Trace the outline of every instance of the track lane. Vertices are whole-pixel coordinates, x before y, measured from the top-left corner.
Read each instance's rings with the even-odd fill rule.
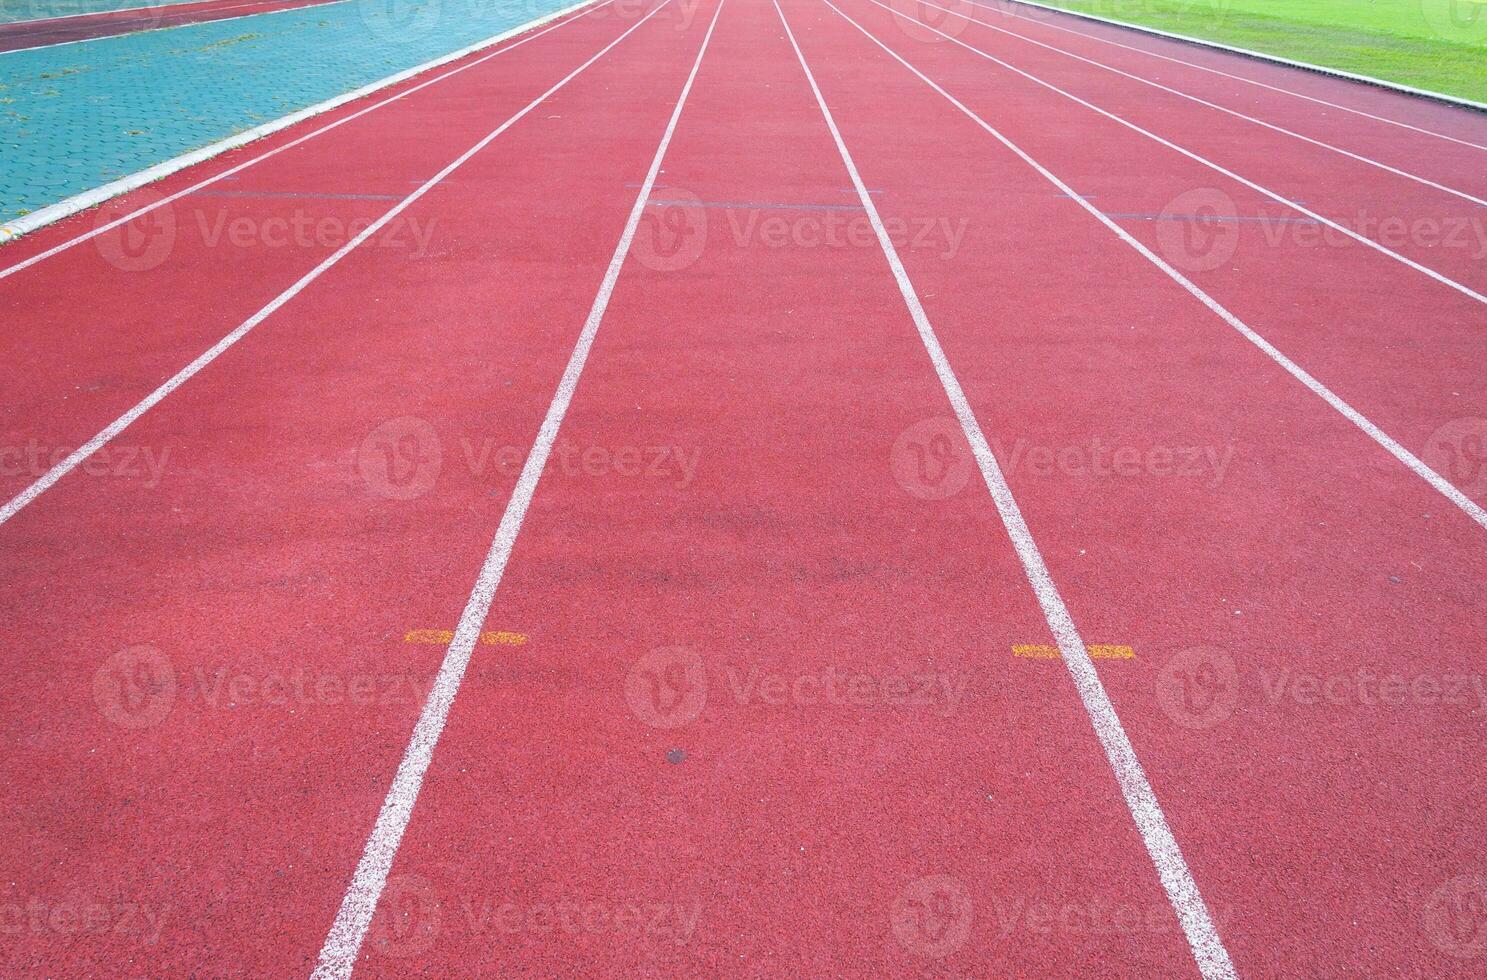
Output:
[[[301,973],[310,970],[326,924],[303,909],[335,907],[365,831],[345,814],[375,810],[437,664],[438,646],[404,642],[406,632],[451,624],[484,546],[470,527],[495,522],[500,502],[490,496],[494,459],[480,467],[482,439],[514,445],[530,438],[586,303],[569,277],[599,274],[625,215],[627,173],[642,172],[649,150],[633,134],[659,127],[668,110],[657,88],[678,81],[688,36],[654,20],[554,99],[553,109],[512,130],[509,148],[470,161],[465,188],[437,187],[418,206],[442,218],[434,249],[420,261],[382,249],[353,253],[339,278],[303,294],[292,319],[270,321],[256,338],[138,424],[133,443],[173,450],[160,484],[99,477],[58,485],[57,503],[5,528],[6,619],[26,625],[5,637],[5,832],[12,845],[5,900],[55,907],[82,902],[171,910],[156,940],[86,931],[29,930],[4,946],[8,971],[79,973],[147,955],[161,972]],[[175,684],[153,687],[119,652],[153,646]],[[430,432],[470,434],[472,451],[451,435],[437,473],[429,471]],[[354,344],[343,343],[350,310],[366,319]],[[418,496],[426,478],[440,489]]]
[[[910,32],[924,32],[1025,81],[1037,85],[1211,171],[1214,179],[1240,184],[1268,199],[1281,214],[1316,224],[1331,237],[1363,246],[1487,307],[1487,224],[1475,219],[1483,212],[1481,197],[1449,195],[1439,188],[1427,187],[1301,141],[1274,151],[1277,134],[1262,130],[1269,139],[1257,143],[1239,136],[1216,140],[1205,133],[1244,132],[1253,125],[1229,116],[1215,123],[1209,108],[1171,96],[1153,96],[1147,87],[1123,78],[1101,79],[1088,99],[1074,90],[1098,72],[1040,48],[1020,64],[954,34],[979,30],[1006,44],[1016,43],[979,25],[955,19],[951,31],[898,17],[895,22]],[[1314,180],[1314,166],[1336,173],[1339,180],[1370,192],[1364,202]],[[1379,198],[1390,202],[1383,214],[1371,214],[1368,205]],[[1443,240],[1442,230],[1460,226],[1465,237]]]
[[[913,450],[931,445],[948,407],[881,253],[867,230],[829,136],[770,5],[729,3],[665,164],[666,180],[622,276],[563,432],[572,454],[549,463],[487,623],[525,622],[541,646],[474,661],[433,762],[357,974],[463,971],[879,975],[936,968],[1074,971],[1095,960],[1118,972],[1184,972],[1191,958],[1083,713],[1061,672],[1012,690],[1023,663],[1010,657],[1013,643],[1047,642],[1046,627],[991,502],[983,493],[933,501],[945,473],[919,484]],[[929,672],[967,686],[954,710],[885,701],[883,682]],[[691,475],[622,473],[621,450],[670,445],[697,462]],[[819,694],[828,671],[873,682],[861,704]],[[1043,935],[1024,924],[1051,913],[1090,923],[1084,938]],[[823,237],[828,219],[842,221],[835,245]],[[928,419],[928,434],[897,438]]]
[[[1478,365],[1487,352],[1479,304],[1437,286],[1408,269],[1347,241],[1326,240],[1317,229],[1287,221],[1267,200],[1242,186],[1212,181],[1213,173],[1023,79],[987,77],[984,60],[949,43],[928,43],[908,38],[898,17],[864,0],[848,7],[884,44],[914,61],[985,118],[996,118],[1006,135],[1054,173],[1073,183],[1073,191],[1221,304],[1415,457],[1426,457],[1437,474],[1468,496],[1480,493],[1469,471],[1453,473],[1434,445],[1443,428],[1471,415],[1487,393]],[[1118,166],[1091,147],[1120,147]],[[1421,344],[1416,334],[1418,324],[1429,324],[1430,344]],[[1079,213],[1082,205],[1070,200],[1062,206]],[[1464,511],[1480,505],[1480,501],[1459,502]]]
[[[1017,434],[998,453],[1074,615],[1090,634],[1131,639],[1137,659],[1098,667],[1210,904],[1228,911],[1224,936],[1240,975],[1284,972],[1470,975],[1466,950],[1443,923],[1477,868],[1484,837],[1472,802],[1483,771],[1472,747],[1485,709],[1474,700],[1483,563],[1480,530],[1309,397],[1231,332],[1211,333],[1211,314],[1077,212],[1066,211],[1044,183],[950,106],[824,7],[796,2],[802,46],[820,68],[826,93],[885,214],[914,214],[933,207],[991,216],[970,228],[955,260],[938,264],[910,251],[905,263],[987,430]],[[1030,116],[1046,127],[1053,109],[1002,101],[996,123],[1014,130]],[[1178,450],[1211,450],[1224,467],[1187,476],[1177,472]],[[930,141],[981,154],[974,165],[924,156]],[[1405,678],[1404,699],[1391,681],[1388,702],[1378,694],[1382,677]],[[1374,674],[1371,693],[1359,694],[1358,670]],[[865,92],[890,93],[891,117]],[[1449,701],[1428,694],[1464,679]],[[876,49],[882,75],[865,73]]]
[[[722,7],[721,0],[712,15],[653,156],[588,313],[521,470],[434,681],[325,942],[313,975],[318,980],[349,977],[362,949],[440,737],[476,647],[529,508],[579,384],[614,289],[686,103],[711,42]]]
[[[1194,956],[1199,971],[1206,979],[1227,980],[1234,977],[1233,965],[1157,799],[1092,663],[1098,648],[1088,647],[1061,596],[977,418],[899,257],[883,218],[874,204],[813,75],[776,1],[775,7],[863,207],[942,386],[1056,643],[1055,650],[1066,666]]]

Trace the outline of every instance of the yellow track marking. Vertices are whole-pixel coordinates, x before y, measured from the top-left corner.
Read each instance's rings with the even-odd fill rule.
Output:
[[[1116,659],[1123,660],[1135,658],[1134,648],[1125,645],[1095,644],[1087,647],[1087,652],[1092,659]],[[1060,659],[1060,652],[1056,645],[1012,645],[1013,656],[1031,659]]]
[[[426,629],[415,629],[408,632],[404,638],[404,642],[421,644],[448,645],[454,639],[454,632],[450,630]],[[487,631],[480,634],[480,643],[484,645],[504,645],[519,646],[525,644],[529,638],[525,634],[505,631]]]

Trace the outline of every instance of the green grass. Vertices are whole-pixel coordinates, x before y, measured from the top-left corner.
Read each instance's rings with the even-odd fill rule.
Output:
[[[1039,0],[1047,4],[1080,11],[1397,82],[1487,103],[1487,0]]]

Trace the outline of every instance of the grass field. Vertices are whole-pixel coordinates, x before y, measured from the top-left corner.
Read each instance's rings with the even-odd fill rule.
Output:
[[[1081,11],[1407,84],[1417,87],[1487,102],[1487,3],[1476,0],[1042,0],[1052,5]]]

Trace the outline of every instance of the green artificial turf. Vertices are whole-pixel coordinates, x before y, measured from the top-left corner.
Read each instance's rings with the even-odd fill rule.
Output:
[[[1487,103],[1487,0],[1039,0],[1052,5],[1366,75]]]

